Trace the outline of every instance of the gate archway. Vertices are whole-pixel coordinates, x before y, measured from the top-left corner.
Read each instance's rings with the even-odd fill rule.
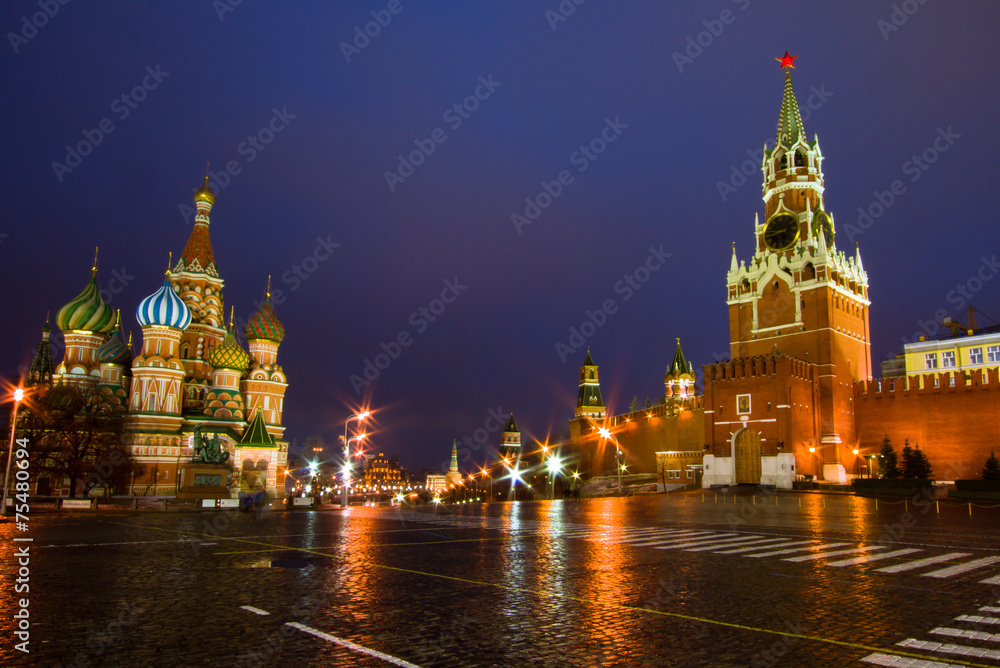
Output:
[[[760,484],[762,472],[761,459],[761,442],[758,434],[752,429],[745,428],[737,432],[733,440],[733,448],[735,476],[735,484]]]

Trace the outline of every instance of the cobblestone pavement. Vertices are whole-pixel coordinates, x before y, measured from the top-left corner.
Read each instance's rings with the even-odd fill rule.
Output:
[[[18,533],[12,523],[0,524],[0,610],[0,665],[77,666],[855,666],[1000,666],[1000,510],[910,501],[906,507],[846,496],[787,493],[719,496],[696,492],[646,498],[537,502],[410,509],[373,508],[265,513],[259,520],[227,511],[183,513],[32,515],[30,532]],[[20,598],[30,597],[30,655],[16,651],[14,611]],[[14,593],[18,565],[14,550],[30,545],[30,592]]]

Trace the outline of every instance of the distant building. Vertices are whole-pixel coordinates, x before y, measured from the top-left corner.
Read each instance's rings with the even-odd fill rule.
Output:
[[[429,474],[426,477],[425,488],[437,496],[448,489],[448,483],[445,475],[441,474]]]
[[[453,445],[450,462],[449,471],[445,474],[446,484],[450,487],[456,487],[462,484],[462,475],[459,470],[458,466],[457,451],[457,441],[453,440]]]
[[[367,461],[364,468],[362,485],[371,489],[383,491],[393,491],[397,489],[401,489],[404,483],[398,460],[394,457],[389,459],[381,452],[375,457],[370,457]]]

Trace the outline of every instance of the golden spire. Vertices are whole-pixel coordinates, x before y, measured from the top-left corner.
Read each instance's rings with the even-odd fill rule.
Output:
[[[268,277],[267,288],[266,296],[267,300],[269,300],[271,295],[270,286],[271,280],[271,276],[269,273]]]
[[[99,248],[95,245],[95,253],[92,268],[92,277],[96,277],[98,260],[98,252]]]
[[[121,322],[120,319],[120,309],[116,309],[116,318],[114,328],[115,326],[115,330],[119,330]]]
[[[165,274],[168,277],[171,273],[172,259],[172,251],[171,251],[169,252],[168,253],[168,265]]]
[[[231,310],[229,322],[229,330],[231,331],[233,330],[234,310],[234,306],[231,306]]]

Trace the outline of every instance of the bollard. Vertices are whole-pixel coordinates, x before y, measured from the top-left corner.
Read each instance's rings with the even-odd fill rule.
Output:
[[[876,497],[875,502],[875,507],[877,511],[878,509],[878,500]]]
[[[940,506],[939,501],[936,501],[936,510],[937,514],[940,514]]]
[[[702,495],[701,494],[703,505],[705,501],[705,496],[703,492]]]
[[[822,502],[822,506],[825,510],[825,497],[823,497]]]
[[[971,501],[968,505],[968,512],[971,517],[972,514],[972,508]]]
[[[801,507],[801,497],[799,497],[798,501],[798,505],[800,509]]]
[[[714,501],[717,505],[717,493],[713,495],[714,497]]]
[[[756,506],[756,498],[755,494],[752,498],[753,501],[752,505]]]
[[[907,511],[908,509],[908,501],[904,499],[904,511]]]

